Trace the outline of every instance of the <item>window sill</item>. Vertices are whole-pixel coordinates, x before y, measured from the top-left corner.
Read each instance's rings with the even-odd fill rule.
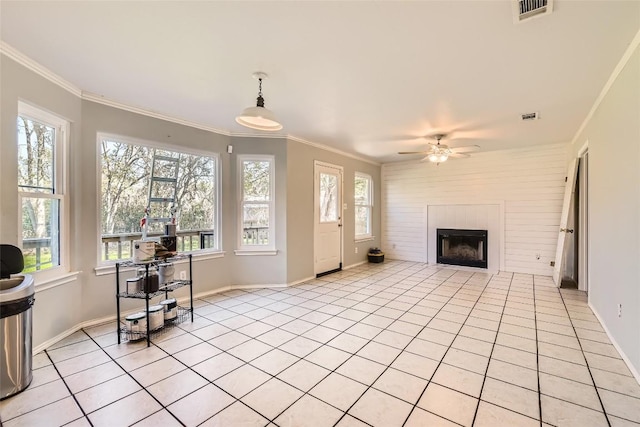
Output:
[[[234,251],[235,255],[240,256],[274,256],[278,254],[278,250],[256,250],[244,249],[242,250],[236,250]]]
[[[354,240],[354,242],[358,243],[362,242],[373,241],[375,240],[375,236],[364,236],[362,237],[356,237]]]
[[[227,252],[223,251],[216,251],[214,252],[192,253],[192,259],[194,262],[207,260],[214,259],[223,258]],[[115,267],[116,261],[108,264],[103,264],[94,268],[95,274],[97,276],[107,275],[111,274],[115,274]],[[132,271],[136,270],[136,267],[129,267],[125,268],[121,268],[120,271],[123,272],[128,271]],[[188,259],[183,259],[175,262],[173,263],[179,265],[181,264],[188,263]]]
[[[34,278],[35,284],[36,282],[35,289],[36,293],[57,287],[77,280],[78,276],[81,272],[77,271],[75,272],[69,272],[63,273],[54,277],[49,277],[43,280],[38,280],[37,274],[29,273],[23,273],[26,274],[31,274]]]

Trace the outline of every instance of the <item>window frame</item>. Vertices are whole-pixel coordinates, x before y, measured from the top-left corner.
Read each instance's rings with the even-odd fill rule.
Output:
[[[215,248],[181,252],[181,254],[191,254],[195,257],[209,257],[213,255],[224,256],[221,226],[221,183],[220,179],[221,175],[221,168],[220,153],[194,149],[187,147],[147,140],[110,133],[98,132],[96,140],[97,142],[96,164],[97,184],[96,193],[98,196],[96,199],[97,208],[96,212],[97,218],[97,264],[96,273],[100,272],[106,267],[111,267],[117,263],[129,260],[131,258],[126,258],[118,260],[102,260],[102,217],[101,213],[102,199],[102,144],[103,140],[118,142],[131,145],[141,146],[152,149],[158,149],[172,151],[185,154],[212,158],[215,162],[215,171],[214,175],[215,183],[214,193],[215,201],[214,207],[215,211],[215,219],[212,225],[216,231],[214,238],[216,244]]]
[[[23,198],[32,198],[58,200],[58,226],[59,264],[43,270],[38,270],[28,273],[36,277],[38,283],[43,284],[55,279],[70,272],[70,242],[69,235],[70,219],[68,201],[69,175],[68,168],[70,121],[36,106],[18,100],[18,107],[16,119],[16,125],[19,118],[24,117],[51,127],[55,129],[55,137],[53,145],[53,180],[52,193],[21,191],[20,185],[16,185],[18,206],[17,228],[18,232],[18,245],[23,251],[23,231],[22,210]],[[18,147],[17,130],[16,126],[16,147]]]
[[[373,186],[374,185],[372,176],[368,174],[360,172],[355,172],[354,177],[354,236],[356,241],[371,239],[373,238],[373,208],[374,204],[373,193],[374,195]],[[368,233],[364,234],[357,234],[356,219],[357,211],[358,207],[364,207],[368,209]],[[355,185],[358,178],[367,180],[369,184],[368,187],[368,204],[364,204],[358,203],[355,192]]]
[[[275,213],[275,155],[256,155],[244,154],[237,156],[237,214],[237,246],[236,255],[277,255],[275,237],[276,222]],[[249,202],[249,204],[259,203],[260,204],[268,204],[269,214],[269,231],[268,233],[269,245],[249,245],[243,243],[243,235],[244,231],[243,222],[245,201],[244,200],[244,183],[243,179],[244,171],[244,162],[253,162],[251,161],[269,162],[269,198],[268,202]]]

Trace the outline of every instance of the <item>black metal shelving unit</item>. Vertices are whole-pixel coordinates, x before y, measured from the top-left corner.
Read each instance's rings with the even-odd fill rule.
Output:
[[[190,314],[192,323],[194,319],[193,307],[192,254],[187,255],[180,255],[165,259],[159,259],[147,262],[139,263],[131,261],[119,262],[115,264],[116,268],[116,293],[118,345],[122,342],[123,337],[128,341],[133,341],[147,338],[147,346],[150,346],[151,338],[161,334],[169,328],[188,319]],[[175,280],[169,283],[159,287],[158,291],[152,292],[140,292],[131,294],[120,291],[120,276],[121,268],[134,267],[145,267],[147,278],[149,274],[149,268],[157,266],[159,263],[180,261],[184,259],[188,259],[188,265],[189,277],[185,280]],[[177,316],[167,324],[165,321],[164,326],[155,330],[150,330],[149,313],[149,302],[154,298],[163,294],[166,300],[170,292],[172,292],[185,286],[189,286],[189,307],[177,306]],[[120,299],[122,298],[145,299],[146,327],[146,333],[128,331],[126,327],[122,327],[120,322],[121,320]]]

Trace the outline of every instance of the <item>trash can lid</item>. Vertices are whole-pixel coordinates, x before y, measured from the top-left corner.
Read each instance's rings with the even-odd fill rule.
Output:
[[[26,298],[34,295],[35,291],[34,281],[32,276],[28,274],[23,275],[16,275],[6,279],[0,279],[0,304],[8,303]]]
[[[22,252],[18,247],[8,244],[0,244],[0,278],[4,279],[9,278],[11,274],[15,274],[21,272],[24,268],[24,260]]]

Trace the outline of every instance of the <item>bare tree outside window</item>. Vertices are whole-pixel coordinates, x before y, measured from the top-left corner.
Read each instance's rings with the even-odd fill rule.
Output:
[[[101,144],[102,178],[101,182],[102,194],[101,216],[102,220],[103,260],[125,259],[131,256],[131,242],[140,239],[142,231],[140,221],[147,206],[151,169],[154,153],[154,148],[103,138]],[[190,251],[204,249],[217,249],[217,239],[215,235],[216,213],[217,162],[215,157],[196,155],[174,151],[156,149],[156,155],[179,158],[176,197],[176,216],[179,242],[178,251]],[[163,224],[157,223],[149,226],[149,237],[163,235]],[[174,171],[164,170],[156,170],[156,175],[172,175]],[[154,190],[154,194],[163,194],[174,189],[159,188]],[[167,204],[165,212],[153,212],[152,216],[169,216]],[[162,168],[175,167],[175,163],[162,167],[157,162],[156,167]]]
[[[44,122],[19,114],[17,122],[18,162],[18,188],[22,212],[22,247],[25,265],[25,272],[48,269],[60,265],[60,209],[61,197],[58,193],[56,178],[56,142],[57,132],[55,127]]]
[[[240,160],[242,186],[241,205],[242,240],[241,245],[254,246],[266,246],[273,245],[271,239],[272,217],[272,196],[271,192],[272,184],[272,160],[251,160]]]

